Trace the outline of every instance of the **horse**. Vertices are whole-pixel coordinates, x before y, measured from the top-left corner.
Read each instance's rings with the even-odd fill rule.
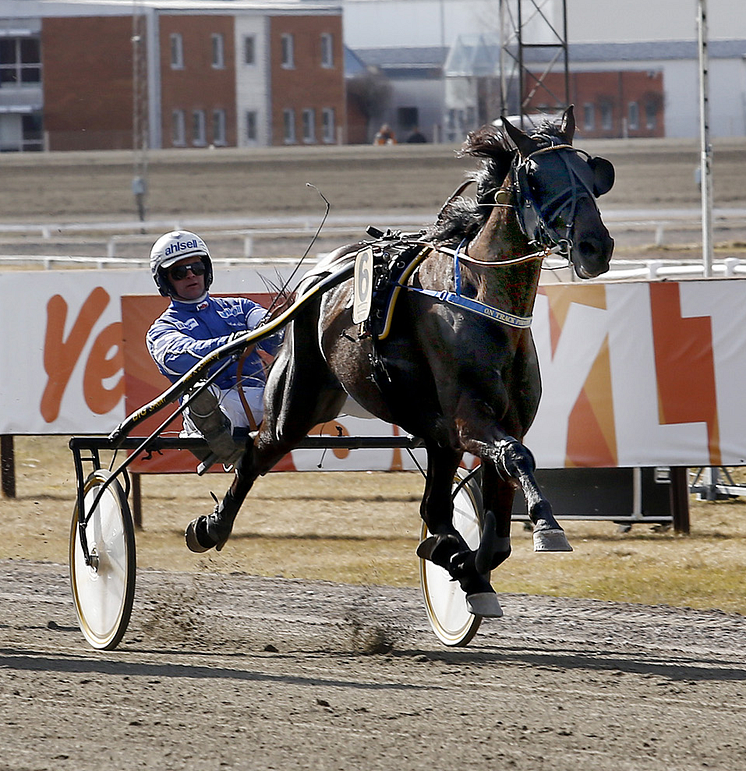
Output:
[[[467,181],[477,185],[474,199],[456,193],[444,206],[433,225],[417,238],[378,233],[379,241],[347,245],[333,251],[302,280],[305,288],[347,263],[366,245],[376,247],[379,291],[390,290],[386,328],[353,321],[354,280],[349,276],[302,308],[285,329],[285,340],[270,370],[266,387],[264,420],[236,466],[233,482],[212,513],[192,519],[185,532],[187,547],[196,552],[224,548],[238,512],[254,482],[300,442],[314,426],[337,417],[348,395],[367,411],[423,440],[428,458],[420,513],[429,534],[417,547],[417,555],[444,568],[464,591],[470,613],[491,618],[503,614],[488,574],[509,557],[512,499],[519,488],[525,497],[536,551],[569,551],[573,550],[535,478],[535,459],[522,442],[538,408],[541,391],[540,372],[529,323],[544,257],[551,251],[564,253],[580,279],[595,277],[608,270],[614,243],[597,209],[596,198],[611,189],[615,178],[612,163],[572,147],[575,125],[572,106],[555,122],[546,121],[529,134],[503,120],[501,127],[491,124],[469,134],[460,153],[482,161]],[[452,482],[465,451],[481,459],[484,513],[480,546],[472,551],[453,524]],[[381,261],[388,253],[400,272]]]

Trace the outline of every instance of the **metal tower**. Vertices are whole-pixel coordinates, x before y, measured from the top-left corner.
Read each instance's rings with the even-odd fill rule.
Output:
[[[566,0],[499,0],[500,28],[500,98],[502,115],[518,115],[524,127],[525,117],[540,110],[557,111],[564,110],[570,103],[567,30],[567,13]]]

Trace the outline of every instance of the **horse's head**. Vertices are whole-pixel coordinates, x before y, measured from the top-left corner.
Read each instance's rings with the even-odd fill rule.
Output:
[[[571,146],[576,126],[571,105],[565,112],[559,125],[545,123],[530,136],[503,119],[503,128],[518,150],[512,171],[515,200],[521,228],[529,240],[545,247],[561,246],[568,255],[578,276],[582,278],[592,278],[607,271],[613,250],[614,242],[602,220],[594,199],[610,190],[614,182],[614,167],[608,160],[590,155]]]

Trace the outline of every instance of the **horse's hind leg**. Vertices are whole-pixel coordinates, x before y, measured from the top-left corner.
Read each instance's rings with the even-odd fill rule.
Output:
[[[211,514],[197,517],[188,524],[185,533],[186,544],[191,551],[199,553],[207,551],[214,547],[220,552],[229,537],[239,510],[249,491],[258,477],[267,471],[280,460],[293,445],[277,447],[274,452],[259,457],[253,444],[248,448],[236,466],[233,482],[220,502],[216,502],[215,508]]]
[[[515,479],[520,485],[525,498],[529,517],[534,526],[533,531],[534,552],[566,552],[572,549],[563,530],[553,515],[551,505],[542,492],[534,476],[535,462],[532,453],[514,437],[506,436],[496,445],[496,452],[489,453],[493,458],[499,473],[504,473],[507,478]]]
[[[298,346],[298,338],[307,337],[307,331],[296,326],[292,329],[293,341],[287,341],[271,370],[265,394],[265,415],[258,434],[252,443],[248,445],[236,467],[234,479],[230,487],[211,514],[199,516],[188,524],[185,534],[187,546],[193,552],[203,552],[214,547],[220,551],[231,533],[236,516],[248,493],[258,477],[265,474],[303,439],[314,425],[336,416],[345,398],[345,392],[330,379],[321,358],[307,340],[303,359],[293,356],[292,350]]]

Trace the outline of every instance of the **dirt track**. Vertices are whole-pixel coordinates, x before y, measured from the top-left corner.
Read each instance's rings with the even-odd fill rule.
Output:
[[[504,596],[505,618],[484,624],[468,649],[444,649],[429,630],[417,590],[355,587],[317,582],[141,571],[131,627],[118,651],[100,654],[87,648],[76,625],[64,567],[30,562],[0,561],[0,701],[4,723],[0,735],[0,769],[237,769],[396,769],[445,768],[619,771],[625,769],[738,769],[746,767],[746,619],[717,613],[515,595]]]

